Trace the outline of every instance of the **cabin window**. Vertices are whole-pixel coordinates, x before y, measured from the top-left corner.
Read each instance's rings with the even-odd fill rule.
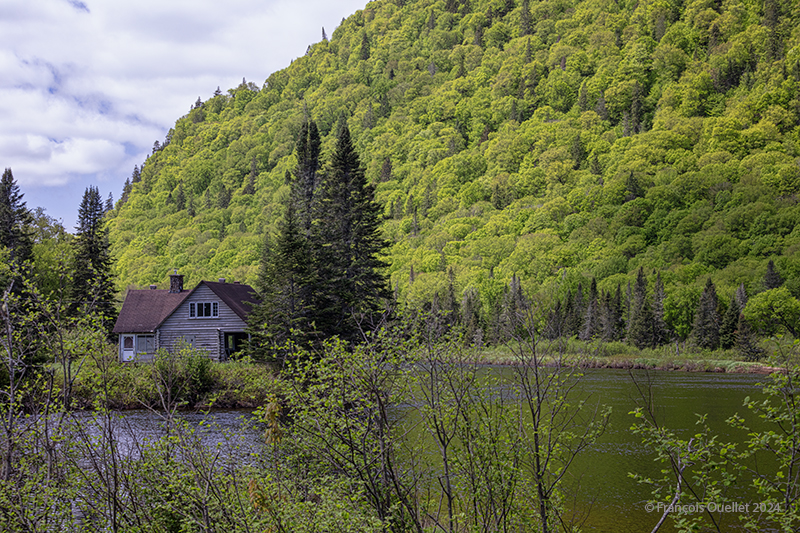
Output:
[[[155,335],[139,335],[137,338],[137,353],[151,354],[155,352]]]
[[[215,318],[219,316],[219,309],[218,302],[197,302],[189,304],[189,318]]]

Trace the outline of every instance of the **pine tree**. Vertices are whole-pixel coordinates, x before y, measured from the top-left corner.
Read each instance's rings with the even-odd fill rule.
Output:
[[[521,280],[515,273],[511,279],[502,299],[502,308],[501,321],[505,339],[512,338],[518,338],[525,335],[523,323],[524,324],[526,312],[528,308],[528,303],[521,286]]]
[[[774,261],[770,259],[767,266],[767,270],[763,280],[763,283],[765,290],[769,290],[779,288],[784,282],[783,278],[780,275],[775,269]]]
[[[480,347],[483,343],[483,333],[481,315],[481,305],[480,296],[477,290],[473,287],[468,287],[464,292],[461,305],[462,312],[461,315],[461,322],[464,333],[464,339],[467,344],[473,344]]]
[[[312,294],[315,278],[314,265],[308,261],[311,254],[308,241],[297,218],[294,203],[290,200],[285,208],[285,214],[278,227],[278,233],[272,245],[267,234],[263,244],[260,268],[256,288],[261,298],[261,302],[248,317],[249,331],[251,335],[252,353],[260,358],[268,355],[282,359],[286,341],[290,339],[302,345],[313,337]]]
[[[548,314],[543,334],[546,339],[553,340],[558,339],[564,335],[564,314],[562,311],[562,305],[561,300],[557,299]]]
[[[751,326],[742,313],[740,313],[736,331],[736,345],[739,352],[747,361],[758,361],[764,356],[765,352],[758,344],[754,333]]]
[[[175,201],[177,211],[182,211],[186,206],[186,196],[181,182],[179,182],[174,199]]]
[[[75,234],[71,297],[72,303],[70,311],[74,315],[84,315],[95,314],[100,317],[106,330],[110,334],[116,317],[114,284],[111,272],[112,259],[110,255],[107,231],[104,225],[104,212],[103,205],[98,189],[90,185],[85,192],[79,208],[78,221]]]
[[[26,206],[10,168],[5,168],[0,181],[0,246],[8,250],[10,261],[20,265],[31,260],[33,256],[33,241],[31,227],[33,223],[32,217]]]
[[[132,189],[132,186],[129,178],[126,178],[120,199],[120,207],[126,203],[129,199],[130,193]]]
[[[724,349],[729,349],[733,347],[737,344],[737,329],[739,321],[739,317],[741,310],[735,296],[733,296],[724,316],[723,317],[719,333],[720,347]]]
[[[579,283],[576,291],[570,302],[565,315],[565,335],[569,337],[580,334],[580,330],[583,322],[583,316],[585,312],[585,307],[583,295],[582,283]]]
[[[306,234],[310,234],[313,215],[313,202],[319,182],[321,141],[316,124],[313,120],[306,119],[303,124],[296,145],[297,166],[294,172],[294,178],[296,185],[293,189],[298,216]]]
[[[697,310],[694,323],[693,335],[699,347],[710,349],[715,349],[719,343],[719,337],[720,319],[718,311],[718,301],[715,286],[709,277],[700,299]]]
[[[583,317],[582,326],[579,334],[579,338],[586,341],[591,340],[600,333],[600,313],[596,279],[593,278],[590,288],[587,305]]]
[[[318,200],[314,202],[315,212],[312,239],[314,258],[319,276],[318,288],[315,292],[318,329],[326,336],[337,335],[352,340],[357,339],[363,323],[379,313],[390,296],[384,272],[385,264],[379,257],[387,245],[379,231],[382,208],[374,201],[374,188],[368,184],[358,156],[354,149],[346,122],[341,118],[337,141],[328,169],[319,185]]]
[[[650,301],[647,297],[647,281],[642,269],[640,266],[637,276],[633,291],[633,299],[631,312],[630,325],[628,333],[628,342],[639,348],[653,347],[653,337],[652,324],[654,320],[654,316],[652,306]]]
[[[232,197],[232,193],[223,184],[220,189],[217,195],[217,206],[221,209],[226,209],[229,205]]]
[[[255,156],[251,160],[250,171],[247,177],[247,182],[243,188],[242,193],[246,195],[251,195],[255,193],[255,183],[257,175],[257,162]]]
[[[360,53],[360,60],[368,60],[370,57],[370,45],[368,37],[365,31],[362,37]]]
[[[531,31],[531,16],[529,4],[529,0],[522,0],[521,12],[520,17],[520,31],[519,35],[522,36],[530,35]]]

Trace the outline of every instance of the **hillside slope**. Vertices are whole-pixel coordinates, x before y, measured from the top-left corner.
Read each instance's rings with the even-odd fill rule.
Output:
[[[178,267],[190,284],[219,276],[254,282],[262,234],[273,230],[287,192],[286,175],[295,166],[294,143],[306,113],[319,124],[326,154],[331,150],[335,120],[344,112],[367,172],[385,209],[384,231],[390,242],[391,281],[401,299],[418,306],[447,289],[450,278],[457,294],[474,286],[488,310],[515,273],[528,291],[550,298],[594,277],[603,291],[632,281],[638,268],[661,271],[666,293],[665,310],[674,330],[688,319],[681,310],[696,303],[709,274],[726,304],[742,282],[750,293],[758,292],[770,257],[795,296],[800,296],[800,158],[800,3],[763,0],[504,0],[379,0],[344,21],[335,32],[260,87],[248,82],[196,105],[176,123],[163,145],[158,145],[110,216],[109,227],[119,287],[165,282],[167,270]]]

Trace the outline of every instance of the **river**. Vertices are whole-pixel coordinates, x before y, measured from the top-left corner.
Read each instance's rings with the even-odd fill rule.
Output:
[[[583,453],[570,470],[572,480],[580,479],[580,498],[574,506],[587,513],[587,517],[581,528],[584,532],[619,533],[650,531],[660,518],[660,512],[646,512],[646,504],[650,496],[650,488],[636,483],[628,474],[633,472],[656,477],[664,465],[654,462],[654,458],[641,442],[641,438],[629,430],[635,419],[629,413],[642,401],[631,376],[644,385],[649,383],[661,423],[685,436],[696,430],[697,414],[708,414],[708,425],[719,434],[720,440],[741,442],[746,436],[726,425],[726,419],[737,413],[756,428],[760,422],[743,405],[744,398],[761,396],[760,384],[769,380],[769,376],[745,374],[670,372],[662,371],[634,371],[597,369],[587,371],[582,380],[579,395],[588,398],[590,404],[610,405],[613,409],[609,427],[596,445]],[[216,429],[201,432],[203,442],[210,446],[230,444],[230,434],[238,432],[243,420],[252,418],[249,411],[220,411],[206,415],[194,414],[179,415],[194,425],[211,422]],[[148,412],[125,412],[122,417],[140,438],[145,433],[157,437],[161,432],[158,417]],[[255,450],[264,437],[251,428],[242,438],[245,449]],[[737,530],[738,513],[721,514],[723,530]],[[509,377],[512,371],[509,367],[486,367],[486,372]],[[230,433],[227,439],[220,438],[219,428]],[[753,500],[745,491],[739,498]],[[671,530],[668,522],[663,530]]]

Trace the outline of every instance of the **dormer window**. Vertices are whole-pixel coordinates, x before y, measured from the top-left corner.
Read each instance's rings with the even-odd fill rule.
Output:
[[[218,302],[197,302],[189,304],[189,318],[218,318],[219,314],[219,307]]]

